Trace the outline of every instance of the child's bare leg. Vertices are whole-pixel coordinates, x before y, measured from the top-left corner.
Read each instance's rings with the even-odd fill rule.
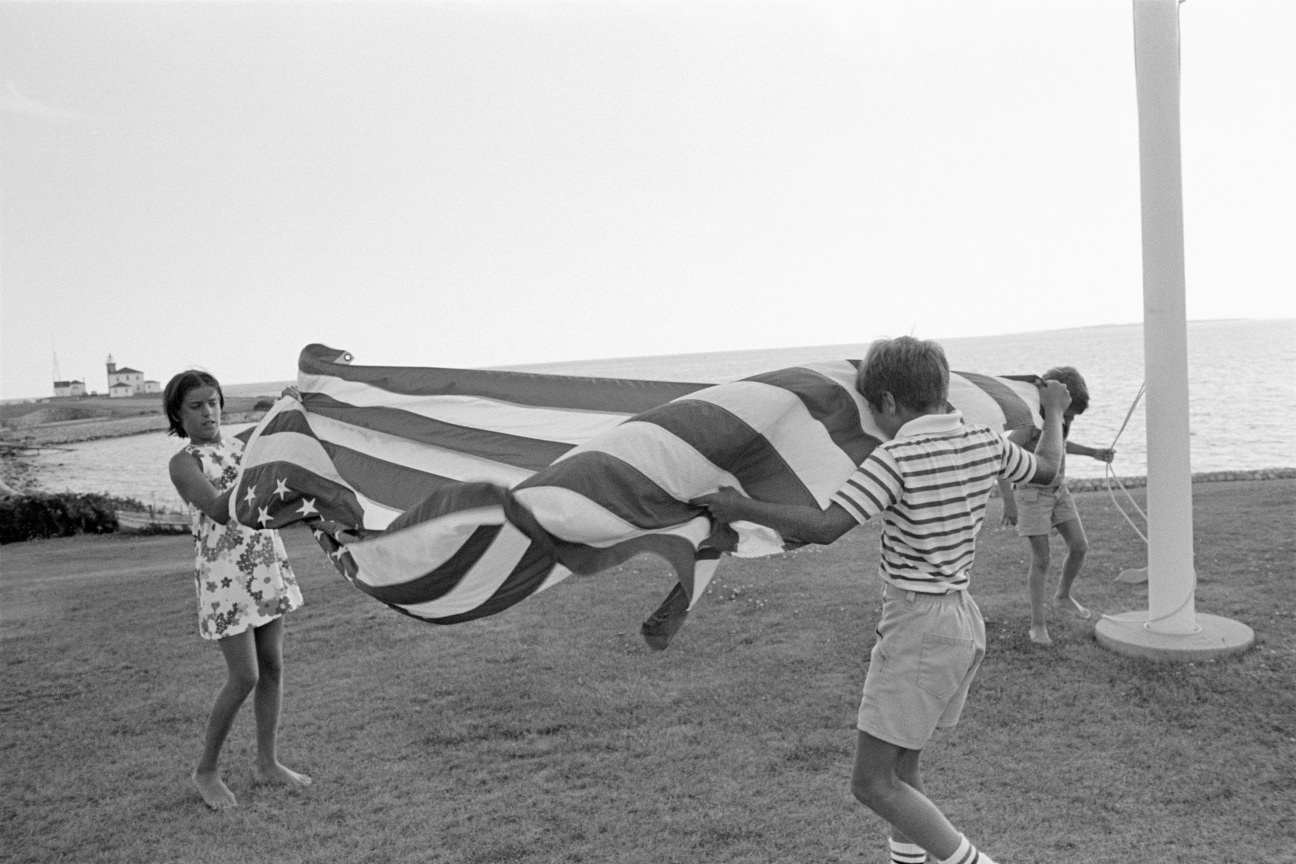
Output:
[[[1061,609],[1081,619],[1088,619],[1091,613],[1071,596],[1071,589],[1083,566],[1087,552],[1087,539],[1081,522],[1077,519],[1065,522],[1058,526],[1059,533],[1067,545],[1067,555],[1063,564],[1061,576],[1055,599]]]
[[[237,799],[221,779],[218,765],[220,753],[240,707],[257,685],[258,676],[253,635],[249,630],[242,633],[220,639],[217,643],[227,664],[228,679],[217,695],[207,723],[202,754],[192,774],[192,781],[206,804],[213,809],[219,810],[237,806]]]
[[[282,704],[282,652],[283,618],[279,617],[255,630],[254,635],[259,676],[254,698],[254,708],[257,730],[257,762],[254,775],[258,782],[280,784],[296,787],[306,787],[312,782],[310,777],[293,771],[282,765],[277,758],[277,730]]]
[[[852,792],[858,800],[888,822],[897,841],[915,843],[939,859],[946,859],[958,851],[962,837],[938,808],[925,795],[920,788],[908,782],[906,778],[921,782],[918,766],[921,751],[903,749],[860,730],[858,734],[856,757],[852,779]]]
[[[901,749],[899,758],[896,765],[896,774],[899,779],[925,796],[925,788],[922,781],[920,763],[921,750]],[[899,843],[916,843],[910,838],[899,828],[891,825],[891,838]]]
[[[1045,584],[1050,563],[1050,538],[1048,534],[1028,536],[1032,559],[1028,576],[1028,589],[1031,611],[1031,624],[1029,634],[1031,641],[1037,644],[1048,645],[1052,644],[1047,627],[1047,613],[1045,601]]]

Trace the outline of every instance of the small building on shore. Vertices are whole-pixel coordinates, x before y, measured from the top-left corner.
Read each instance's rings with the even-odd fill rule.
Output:
[[[53,382],[54,392],[54,396],[59,397],[74,397],[87,395],[87,393],[84,382],[76,380],[62,381],[57,380]]]
[[[136,395],[136,388],[129,383],[122,381],[118,381],[109,386],[108,391],[110,398],[121,398],[130,397]]]

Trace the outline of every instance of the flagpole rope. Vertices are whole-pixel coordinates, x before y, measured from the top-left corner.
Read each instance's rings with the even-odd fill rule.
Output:
[[[1133,521],[1117,499],[1112,486],[1113,481],[1125,495],[1131,507],[1146,521],[1148,516],[1139,506],[1131,494],[1112,469],[1111,463],[1107,463],[1105,467],[1106,485],[1113,504],[1127,522],[1147,545],[1148,539],[1144,533]],[[1185,608],[1193,604],[1195,596],[1195,574],[1192,575],[1194,583],[1183,602],[1170,612],[1155,618],[1149,616],[1143,623],[1145,627],[1158,621],[1165,620],[1176,616]],[[1145,381],[1134,398],[1121,426],[1112,441],[1111,448],[1113,451],[1145,391]],[[1100,618],[1107,620],[1122,620],[1117,617],[1103,613]]]
[[[1113,481],[1122,490],[1131,507],[1146,521],[1148,516],[1137,504],[1133,497],[1120,480],[1112,468],[1112,463],[1108,461],[1105,465],[1105,475],[1106,487],[1113,504],[1127,522],[1147,545],[1148,539],[1142,530],[1133,521],[1118,500],[1112,487]],[[1123,433],[1133,413],[1140,401],[1145,391],[1145,382],[1140,385],[1139,391],[1134,398],[1121,426],[1113,439],[1109,449],[1114,450],[1117,442]]]

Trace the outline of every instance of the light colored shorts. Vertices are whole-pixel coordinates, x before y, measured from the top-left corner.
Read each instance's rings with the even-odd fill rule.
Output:
[[[883,593],[883,608],[857,719],[858,729],[902,748],[921,750],[937,730],[956,726],[972,682],[986,651],[984,620],[974,600],[964,591],[954,591],[944,595],[931,595],[902,590],[885,583]]]
[[[1016,530],[1017,535],[1023,537],[1047,535],[1056,527],[1068,521],[1078,521],[1080,517],[1073,498],[1066,485],[1062,485],[1054,489],[1027,486],[1014,488],[1013,494],[1017,504],[1018,514]]]

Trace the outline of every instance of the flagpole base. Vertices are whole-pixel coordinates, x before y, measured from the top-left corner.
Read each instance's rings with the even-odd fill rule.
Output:
[[[1166,662],[1202,662],[1245,652],[1254,646],[1255,640],[1254,632],[1249,626],[1233,620],[1208,614],[1196,613],[1195,618],[1198,628],[1195,632],[1186,634],[1170,634],[1153,631],[1147,625],[1148,613],[1144,611],[1104,617],[1096,624],[1094,631],[1097,641],[1103,647],[1121,655]]]

